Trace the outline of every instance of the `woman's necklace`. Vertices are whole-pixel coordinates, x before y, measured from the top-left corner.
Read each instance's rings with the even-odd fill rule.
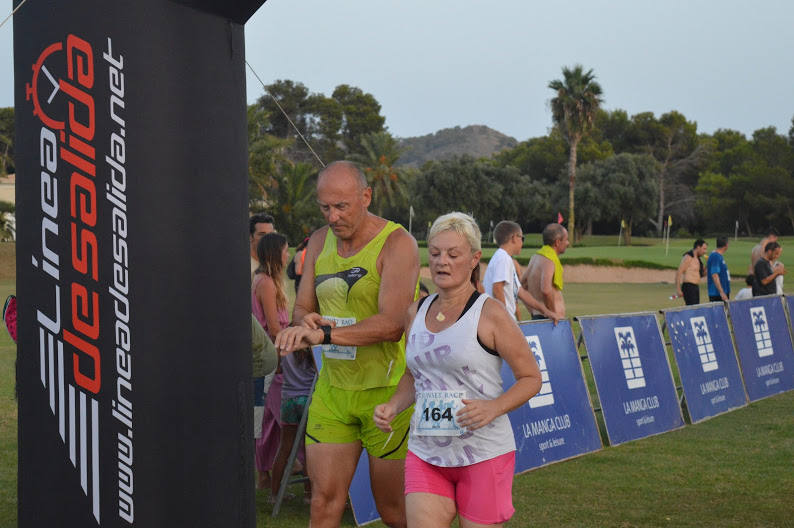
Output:
[[[435,319],[439,322],[443,322],[446,318],[444,314],[439,310],[439,311],[435,317]]]

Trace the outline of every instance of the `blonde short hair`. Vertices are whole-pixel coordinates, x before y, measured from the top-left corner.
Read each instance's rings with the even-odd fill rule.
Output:
[[[473,217],[461,212],[451,212],[437,218],[432,225],[428,234],[428,242],[441,233],[447,231],[453,231],[463,236],[470,245],[473,253],[481,250],[481,232],[476,222]]]

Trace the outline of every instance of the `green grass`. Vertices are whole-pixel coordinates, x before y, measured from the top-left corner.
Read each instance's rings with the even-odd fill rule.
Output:
[[[616,265],[630,267],[640,267],[652,269],[677,269],[684,252],[692,248],[693,239],[671,239],[668,249],[658,238],[634,238],[632,246],[617,246],[617,236],[590,236],[575,247],[570,247],[561,257],[563,264]],[[751,250],[760,240],[741,238],[735,241],[731,238],[725,258],[732,276],[741,277],[747,274]],[[540,234],[525,234],[525,246],[518,258],[522,266],[526,266],[530,258],[540,246]],[[794,237],[783,237],[778,240],[784,248],[781,259],[785,266],[794,268]],[[485,247],[483,251],[482,261],[488,262],[496,249]],[[423,266],[427,266],[427,248],[420,248],[420,260]],[[714,236],[705,239],[709,245],[709,253],[716,248]]]
[[[693,527],[710,526],[794,526],[794,472],[791,465],[794,460],[794,391],[753,403],[747,407],[677,431],[612,447],[571,460],[540,468],[516,477],[514,483],[515,516],[508,527],[538,526],[634,527],[677,526]],[[622,313],[652,310],[681,305],[680,300],[670,302],[671,286],[660,284],[567,284],[564,292],[570,316],[604,313]],[[15,347],[3,329],[0,333],[0,528],[16,526],[17,412],[13,395]],[[256,505],[258,514],[257,526],[304,527],[308,524],[308,510],[300,500],[286,501],[277,520],[270,518],[272,508],[263,492],[258,492]],[[14,282],[3,277],[8,271],[8,248],[0,243],[0,298],[14,290]],[[585,363],[585,372],[591,396],[595,397],[590,366]],[[347,509],[341,526],[353,526],[353,515]],[[302,489],[299,485],[290,490],[300,497]]]

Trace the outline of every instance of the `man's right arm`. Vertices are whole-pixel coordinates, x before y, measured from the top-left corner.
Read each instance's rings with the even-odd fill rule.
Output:
[[[492,287],[493,299],[497,300],[506,306],[504,291],[505,284],[504,280],[499,282],[493,282]]]
[[[553,283],[553,278],[555,270],[554,262],[547,258],[541,257],[539,264],[541,266],[540,283],[540,289],[543,297],[543,301],[550,311],[557,313],[555,293]]]
[[[315,289],[315,266],[316,260],[322,250],[327,231],[327,228],[321,228],[314,232],[311,237],[307,246],[303,269],[302,277],[296,297],[292,315],[292,324],[297,325],[302,323],[305,316],[310,313],[318,312],[318,304]]]
[[[682,259],[678,269],[676,273],[676,288],[678,296],[682,296],[683,294],[681,287],[683,280],[683,276],[685,272],[687,265],[688,265],[689,255],[685,255]]]
[[[785,273],[776,269],[772,270],[771,265],[767,263],[765,265],[760,259],[755,267],[756,276],[762,285],[767,285],[775,280],[777,276]]]

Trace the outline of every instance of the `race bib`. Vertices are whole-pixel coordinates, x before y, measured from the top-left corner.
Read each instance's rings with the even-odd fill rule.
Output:
[[[355,360],[357,348],[356,346],[344,346],[333,344],[329,344],[327,345],[322,345],[322,350],[325,357],[330,359],[351,360]],[[338,317],[323,315],[323,318],[336,323],[336,328],[338,328],[352,325],[356,323],[356,319],[353,317]]]
[[[414,434],[420,436],[461,436],[466,430],[457,424],[456,413],[465,406],[461,401],[465,394],[463,391],[424,391],[416,393],[416,402],[414,412],[415,425]]]

